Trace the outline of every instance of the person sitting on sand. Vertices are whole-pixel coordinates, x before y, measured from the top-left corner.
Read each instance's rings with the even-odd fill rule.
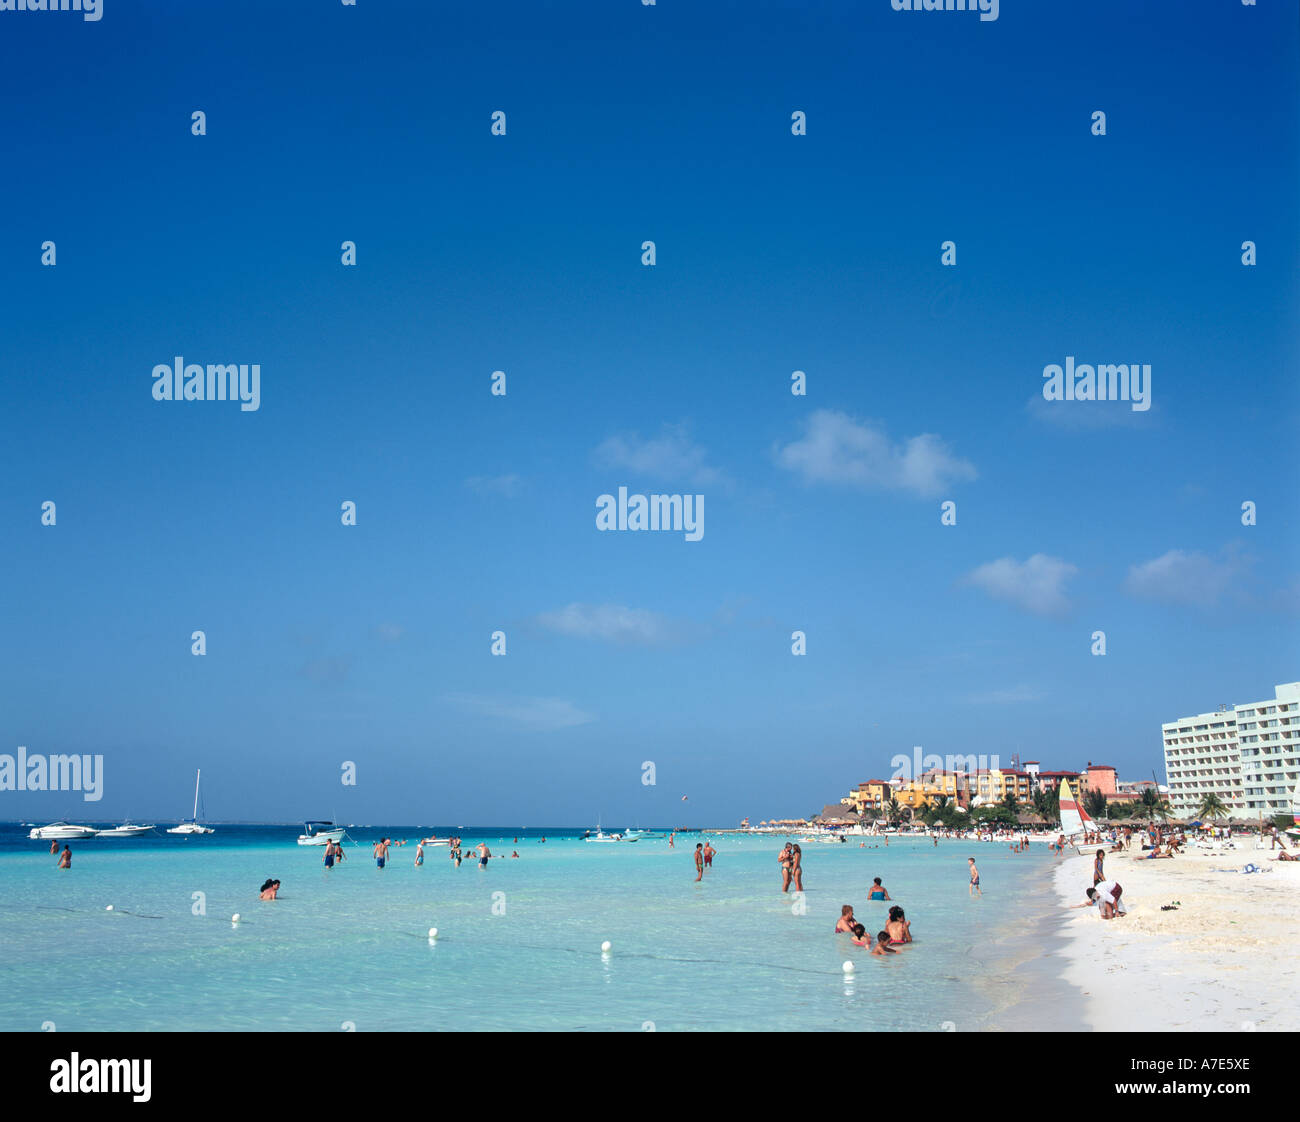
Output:
[[[856,945],[870,947],[871,943],[870,937],[866,932],[865,927],[860,923],[854,923],[849,931],[853,937],[852,942]]]
[[[853,906],[850,904],[844,904],[842,908],[841,916],[837,922],[835,929],[836,933],[850,932],[857,923],[853,913]]]
[[[872,949],[871,953],[874,955],[883,955],[891,953],[899,953],[896,948],[890,945],[891,940],[887,931],[880,931],[877,936],[876,944]]]
[[[259,898],[264,901],[277,899],[277,895],[280,885],[280,881],[275,879],[267,879],[261,887]]]
[[[888,901],[892,899],[883,885],[880,876],[873,879],[873,885],[869,892],[868,900],[877,900]]]
[[[903,944],[913,942],[910,932],[910,922],[906,920],[904,911],[900,906],[896,905],[889,910],[889,919],[886,925],[887,930],[893,943]]]

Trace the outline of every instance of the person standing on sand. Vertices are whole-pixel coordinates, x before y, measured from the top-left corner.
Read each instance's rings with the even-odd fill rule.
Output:
[[[72,856],[69,846],[66,843],[64,848],[58,859],[57,867],[61,869],[70,869]]]
[[[791,843],[787,842],[783,848],[778,859],[782,869],[782,889],[783,893],[788,891],[791,881],[791,868],[792,862]]]
[[[791,874],[793,878],[795,891],[800,892],[804,891],[802,883],[802,855],[801,848],[798,844],[794,844],[791,848]]]
[[[696,881],[698,882],[702,880],[704,864],[703,861],[703,851],[701,842],[697,844],[694,854],[695,863],[697,870],[697,876]]]
[[[968,858],[970,876],[969,893],[972,897],[977,895],[982,896],[982,890],[980,887],[980,876],[974,858]]]
[[[1094,878],[1093,882],[1094,886],[1101,882],[1105,879],[1103,870],[1105,853],[1104,849],[1098,849],[1095,857],[1093,874]]]

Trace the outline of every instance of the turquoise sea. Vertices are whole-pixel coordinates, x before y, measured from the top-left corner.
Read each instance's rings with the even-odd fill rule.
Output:
[[[1044,847],[1013,855],[1004,844],[904,838],[804,844],[804,901],[781,894],[777,856],[785,838],[685,833],[670,850],[666,838],[614,844],[583,843],[573,830],[460,829],[466,848],[484,839],[495,856],[485,871],[469,858],[457,869],[442,848],[427,848],[423,868],[413,867],[415,839],[453,826],[350,828],[347,862],[327,874],[319,848],[297,846],[298,826],[220,826],[211,836],[72,841],[73,869],[57,870],[47,842],[28,840],[26,826],[0,825],[0,1030],[531,1030],[981,1030],[1023,1022],[1025,994],[1044,990],[1016,984],[1019,970],[1042,949],[1051,860]],[[888,904],[866,902],[867,888],[876,875],[905,910],[917,942],[895,957],[875,958],[831,930],[845,902],[874,933],[882,926]],[[720,853],[701,884],[694,883],[693,846],[707,835]],[[374,840],[383,835],[409,840],[380,871],[370,856]],[[968,897],[967,856],[978,858],[985,896]],[[272,876],[283,881],[278,901],[259,902],[258,887]]]

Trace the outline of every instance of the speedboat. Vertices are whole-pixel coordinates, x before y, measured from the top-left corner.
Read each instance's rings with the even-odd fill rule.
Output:
[[[121,825],[97,831],[95,836],[109,838],[118,837],[125,838],[141,836],[154,830],[153,825],[137,825],[125,822]]]
[[[199,786],[201,775],[201,770],[196,770],[196,784],[193,815],[191,819],[183,821],[173,828],[169,828],[166,832],[170,834],[189,835],[211,834],[215,832],[213,828],[207,827],[200,824],[197,819],[197,813],[199,801]]]
[[[323,846],[336,839],[341,840],[347,831],[341,826],[337,826],[333,822],[312,820],[304,822],[304,833],[299,836],[297,840],[298,844],[304,846]]]
[[[41,827],[32,828],[28,835],[30,839],[53,840],[78,839],[94,837],[99,833],[94,827],[74,825],[61,821]]]
[[[635,842],[646,836],[642,831],[633,828],[629,828],[623,832],[622,840],[629,842]]]
[[[598,824],[596,832],[594,834],[589,831],[585,834],[582,840],[589,842],[611,843],[622,840],[622,835],[617,833],[606,835]]]

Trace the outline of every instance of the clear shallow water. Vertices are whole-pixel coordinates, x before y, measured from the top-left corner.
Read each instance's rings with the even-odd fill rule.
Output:
[[[719,854],[702,884],[695,884],[692,852],[701,835],[678,835],[676,850],[661,839],[602,846],[536,830],[524,832],[459,830],[468,845],[485,839],[495,856],[485,872],[469,859],[456,870],[443,849],[427,847],[424,867],[413,868],[414,841],[429,829],[385,827],[381,833],[411,839],[380,872],[369,855],[380,830],[353,829],[348,862],[326,874],[318,848],[296,846],[297,827],[220,827],[212,837],[72,841],[73,869],[58,871],[48,846],[11,823],[0,829],[0,1030],[130,1030],[257,1029],[339,1030],[348,1021],[359,1031],[524,1029],[675,1030],[923,1030],[991,1028],[1014,993],[1006,972],[1029,950],[1015,941],[1018,927],[1047,894],[1047,853],[1011,854],[1005,845],[907,839],[804,846],[806,913],[798,916],[780,891],[779,838],[713,836]],[[865,900],[873,876],[879,876],[912,922],[916,945],[883,960],[831,932],[842,903],[851,903],[874,934],[890,906]],[[967,893],[967,856],[977,857],[986,896],[972,902]],[[278,902],[259,902],[256,890],[268,876],[283,881]],[[207,916],[193,914],[195,892],[205,893]],[[851,957],[858,971],[847,981],[840,965]]]

